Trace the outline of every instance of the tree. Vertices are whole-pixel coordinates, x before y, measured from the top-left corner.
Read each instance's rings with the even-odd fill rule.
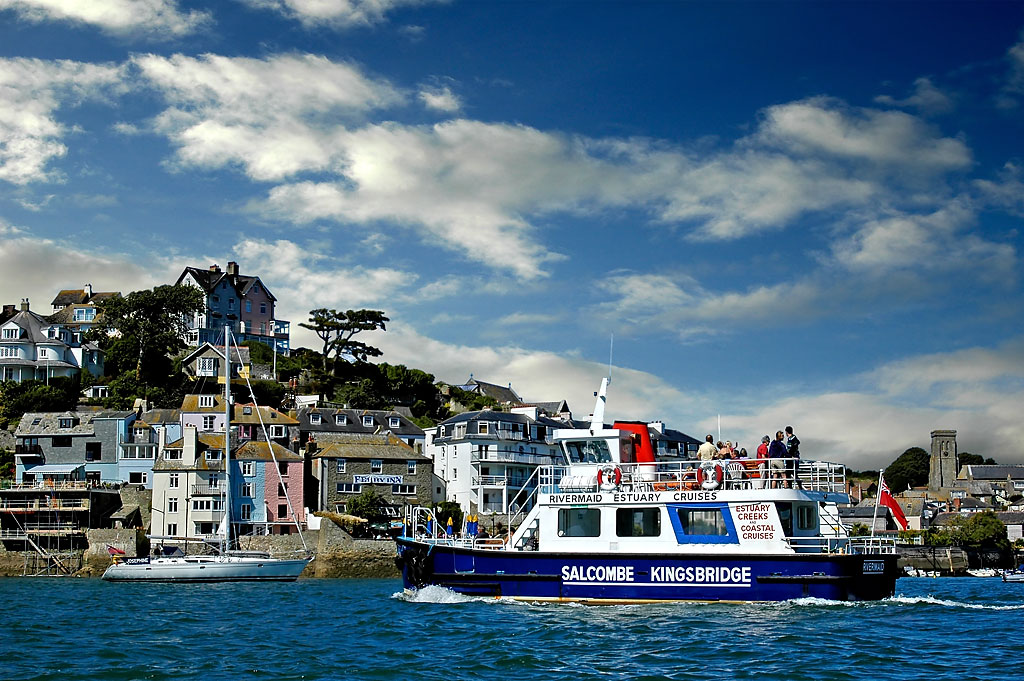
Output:
[[[457,502],[448,500],[438,503],[434,505],[434,519],[437,523],[438,531],[443,532],[446,528],[448,519],[451,518],[453,527],[456,532],[462,527],[463,512],[461,507]]]
[[[386,330],[385,323],[390,321],[382,311],[365,309],[340,312],[333,309],[319,308],[310,311],[310,323],[300,323],[300,326],[314,331],[323,343],[322,360],[323,371],[327,374],[330,355],[333,354],[336,365],[339,358],[351,358],[356,362],[367,362],[369,357],[377,357],[383,354],[378,348],[353,340],[354,336],[364,331]]]
[[[990,458],[986,459],[980,455],[967,452],[958,454],[958,462],[961,470],[965,465],[996,465],[995,459]]]
[[[133,291],[124,297],[108,298],[98,303],[97,323],[87,334],[88,339],[96,341],[113,357],[120,372],[127,370],[130,356],[134,364],[135,380],[142,385],[154,384],[161,385],[167,374],[170,363],[169,358],[186,347],[185,340],[191,317],[205,309],[205,299],[201,290],[191,286],[160,286],[150,290]]]
[[[0,425],[17,423],[26,412],[47,412],[73,410],[77,407],[80,385],[78,376],[72,377],[55,377],[50,379],[49,385],[37,380],[30,380],[19,382],[10,381],[0,382]]]
[[[913,447],[908,449],[889,465],[884,472],[884,478],[893,494],[900,493],[912,487],[922,485],[928,482],[930,467],[930,455],[920,447]]]

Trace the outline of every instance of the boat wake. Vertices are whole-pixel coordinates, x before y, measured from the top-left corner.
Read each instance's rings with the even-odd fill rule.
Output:
[[[1011,610],[1024,610],[1024,604],[1006,605],[989,605],[936,598],[931,596],[906,597],[902,596],[896,596],[885,600],[881,603],[894,603],[910,605],[916,605],[920,604],[935,605],[968,609],[1000,611]]]
[[[397,592],[392,595],[394,599],[407,602],[416,603],[451,604],[478,602],[486,599],[460,594],[443,587],[430,585],[410,593],[403,591]]]

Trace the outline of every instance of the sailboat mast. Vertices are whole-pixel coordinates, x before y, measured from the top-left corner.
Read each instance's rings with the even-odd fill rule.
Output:
[[[224,342],[225,364],[225,369],[224,373],[225,381],[224,401],[225,407],[225,445],[224,449],[225,475],[225,503],[223,520],[225,531],[222,547],[222,555],[230,548],[231,536],[231,486],[230,463],[230,433],[231,407],[230,380],[231,376],[230,361],[230,325],[225,324]]]

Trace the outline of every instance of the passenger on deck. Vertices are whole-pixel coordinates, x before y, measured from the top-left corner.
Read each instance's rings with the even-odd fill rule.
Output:
[[[705,443],[699,447],[697,452],[699,460],[712,460],[716,457],[717,449],[713,443],[713,435],[707,434]]]
[[[785,460],[788,453],[783,438],[784,436],[783,431],[777,431],[775,439],[770,444],[768,448],[768,455],[770,471],[770,487],[780,488],[781,487],[790,488],[787,472],[787,465]]]

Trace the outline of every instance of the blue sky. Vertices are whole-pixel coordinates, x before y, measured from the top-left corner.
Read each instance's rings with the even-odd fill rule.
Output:
[[[279,299],[279,317],[293,321],[293,344],[318,347],[298,326],[313,307],[384,309],[393,321],[376,339],[387,361],[420,367],[449,382],[475,378],[514,386],[527,400],[567,399],[579,417],[588,414],[615,337],[609,417],[657,419],[697,436],[709,431],[746,444],[791,423],[809,455],[842,460],[856,468],[879,466],[939,428],[957,428],[961,450],[1024,462],[1024,337],[1020,275],[1024,202],[1024,6],[1018,3],[608,2],[435,2],[428,0],[180,0],[0,0],[0,299],[46,309],[56,290],[92,283],[95,289],[128,291],[173,281],[184,267],[238,261],[244,273],[260,275]]]

